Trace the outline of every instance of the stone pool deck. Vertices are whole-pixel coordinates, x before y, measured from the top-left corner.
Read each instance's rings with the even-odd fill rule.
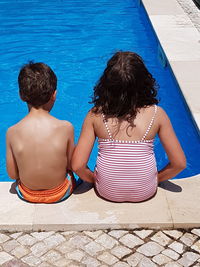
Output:
[[[189,266],[200,266],[200,214],[199,210],[200,196],[200,176],[186,179],[162,182],[155,197],[144,203],[112,203],[98,198],[89,184],[82,184],[69,199],[61,203],[53,204],[32,204],[24,202],[18,198],[15,192],[13,183],[0,183],[0,266],[7,267],[19,267],[33,266],[46,267],[51,266],[66,267],[85,266],[92,267],[99,266],[104,267],[108,266],[121,267],[132,266],[149,267],[164,266],[168,267]]]
[[[38,266],[42,267],[55,266],[99,266],[103,267],[110,266],[118,267],[135,266],[164,266],[168,267],[185,266],[200,266],[200,226],[200,175],[181,180],[173,180],[162,183],[155,197],[144,203],[111,203],[98,198],[88,184],[82,185],[66,202],[49,205],[42,205],[30,204],[19,200],[14,191],[13,183],[0,183],[0,266],[8,267],[15,266]],[[160,56],[162,63],[166,55],[183,94],[191,111],[194,120],[200,128],[200,107],[199,103],[200,95],[200,34],[199,30],[200,20],[200,13],[190,0],[169,0],[165,1],[151,0],[142,0],[161,45]]]
[[[88,184],[84,183],[73,193],[71,197],[64,202],[50,205],[42,204],[31,204],[23,201],[18,198],[14,189],[14,183],[0,183],[0,230],[9,231],[73,231],[113,229],[136,229],[143,228],[160,229],[189,228],[200,227],[200,175],[187,179],[166,181],[161,184],[155,197],[145,202],[139,203],[113,203],[102,199],[96,196],[93,188]]]

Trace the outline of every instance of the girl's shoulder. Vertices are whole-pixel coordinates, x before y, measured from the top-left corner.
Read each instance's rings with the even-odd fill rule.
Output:
[[[98,119],[97,120],[100,118],[102,118],[102,113],[98,111],[98,112],[94,109],[96,108],[93,108],[89,110],[87,114],[88,117],[94,120]]]
[[[91,123],[95,123],[101,120],[102,116],[102,114],[100,113],[96,113],[93,108],[91,109],[90,109],[86,115],[85,120],[86,121]]]
[[[159,106],[157,106],[157,111],[155,117],[155,121],[159,124],[157,125],[161,126],[169,122],[170,122],[170,120],[167,114],[163,108]]]
[[[144,108],[141,109],[145,110],[143,111],[147,113],[150,112],[150,113],[155,112],[156,116],[161,116],[161,117],[166,115],[166,114],[165,110],[161,107],[157,105],[152,105],[148,106]]]
[[[161,119],[168,117],[167,114],[163,108],[159,106],[157,106],[157,110],[156,114],[157,112],[156,116]]]
[[[144,119],[142,118],[146,118],[147,122],[148,120],[152,120],[155,122],[153,123],[159,125],[163,124],[166,119],[169,119],[165,111],[162,107],[156,105],[152,105],[141,109],[138,114],[138,117]]]

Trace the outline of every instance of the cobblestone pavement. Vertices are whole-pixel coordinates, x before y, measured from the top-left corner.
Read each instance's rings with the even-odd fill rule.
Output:
[[[177,1],[181,6],[185,12],[186,12],[196,28],[197,28],[200,33],[200,11],[197,6],[196,6],[192,0],[177,0]]]
[[[64,266],[68,267],[83,266],[93,267],[97,266],[104,267],[108,266],[119,267],[133,266],[146,267],[163,266],[167,267],[186,266],[200,266],[200,229],[192,229],[187,231],[183,230],[146,230],[105,230],[76,232],[72,231],[62,232],[38,232],[24,233],[20,232],[10,233],[0,233],[0,266],[7,267],[15,267],[36,266],[41,267],[56,266],[60,267]]]

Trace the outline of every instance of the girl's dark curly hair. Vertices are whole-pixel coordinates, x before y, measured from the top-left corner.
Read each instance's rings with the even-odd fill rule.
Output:
[[[130,124],[134,126],[133,122],[135,118],[139,108],[145,107],[151,105],[159,103],[156,98],[157,92],[157,88],[155,80],[149,72],[145,66],[143,61],[141,57],[135,53],[131,52],[116,52],[113,56],[108,62],[103,74],[97,84],[94,88],[94,95],[92,98],[92,102],[90,102],[94,104],[93,113],[99,113],[103,112],[106,118],[111,117],[115,117],[127,120]]]

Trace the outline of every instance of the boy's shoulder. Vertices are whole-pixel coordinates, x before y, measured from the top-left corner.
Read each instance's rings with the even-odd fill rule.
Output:
[[[67,130],[68,131],[73,131],[74,129],[74,128],[71,122],[70,122],[66,120],[62,120],[55,118],[56,120],[57,126],[60,127],[61,127]]]
[[[56,118],[57,123],[66,127],[73,127],[72,123],[66,120],[61,120],[54,117],[55,120]]]
[[[12,135],[19,127],[19,122],[13,125],[8,128],[6,133],[7,137]]]
[[[11,126],[7,129],[6,135],[6,139],[9,144],[14,138],[15,140],[15,136],[16,136],[18,131],[19,123],[15,124]]]

